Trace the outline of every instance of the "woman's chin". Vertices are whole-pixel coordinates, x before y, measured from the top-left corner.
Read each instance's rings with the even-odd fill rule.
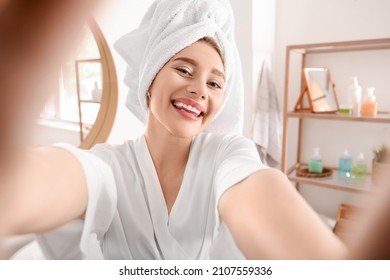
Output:
[[[170,134],[178,138],[192,138],[192,137],[197,135],[203,131],[205,129],[202,127],[188,126],[186,127],[180,126],[178,127],[171,127],[169,128]]]

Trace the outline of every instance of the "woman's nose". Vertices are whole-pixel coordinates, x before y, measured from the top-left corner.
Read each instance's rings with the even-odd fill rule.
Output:
[[[207,90],[206,83],[201,82],[197,81],[196,83],[195,81],[189,85],[187,89],[188,89],[188,92],[192,94],[197,96],[198,98],[205,99],[207,98]]]

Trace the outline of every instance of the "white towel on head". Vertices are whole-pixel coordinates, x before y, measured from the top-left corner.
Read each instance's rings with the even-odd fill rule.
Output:
[[[243,118],[243,87],[241,65],[234,37],[234,16],[229,0],[156,0],[151,6],[145,15],[139,27],[119,39],[115,44],[115,48],[128,64],[124,82],[129,88],[129,93],[125,104],[142,123],[146,123],[147,113],[146,93],[156,75],[169,59],[181,50],[204,37],[213,37],[220,47],[223,55],[226,81],[225,88],[225,98],[222,108],[206,131],[221,133],[228,132],[242,132]]]

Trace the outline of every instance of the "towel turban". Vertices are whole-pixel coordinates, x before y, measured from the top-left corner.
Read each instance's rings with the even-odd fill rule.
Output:
[[[147,117],[147,110],[146,94],[154,78],[167,61],[181,50],[204,37],[212,37],[220,47],[223,56],[226,78],[223,105],[215,118],[206,130],[210,132],[221,133],[233,132],[242,133],[243,112],[243,87],[241,65],[234,37],[234,16],[229,0],[156,0],[148,10],[140,23],[139,27],[124,35],[115,43],[114,47],[127,63],[127,68],[124,80],[129,89],[126,105],[135,116],[145,124]]]

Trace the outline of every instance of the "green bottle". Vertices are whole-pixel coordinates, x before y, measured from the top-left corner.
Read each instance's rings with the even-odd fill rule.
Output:
[[[352,174],[357,177],[361,177],[366,175],[367,171],[367,165],[365,161],[364,154],[360,152],[358,158],[356,162],[352,167]]]
[[[314,148],[312,157],[311,158],[309,164],[309,172],[312,173],[322,173],[323,171],[323,165],[322,158],[320,154],[320,149],[318,148]]]

